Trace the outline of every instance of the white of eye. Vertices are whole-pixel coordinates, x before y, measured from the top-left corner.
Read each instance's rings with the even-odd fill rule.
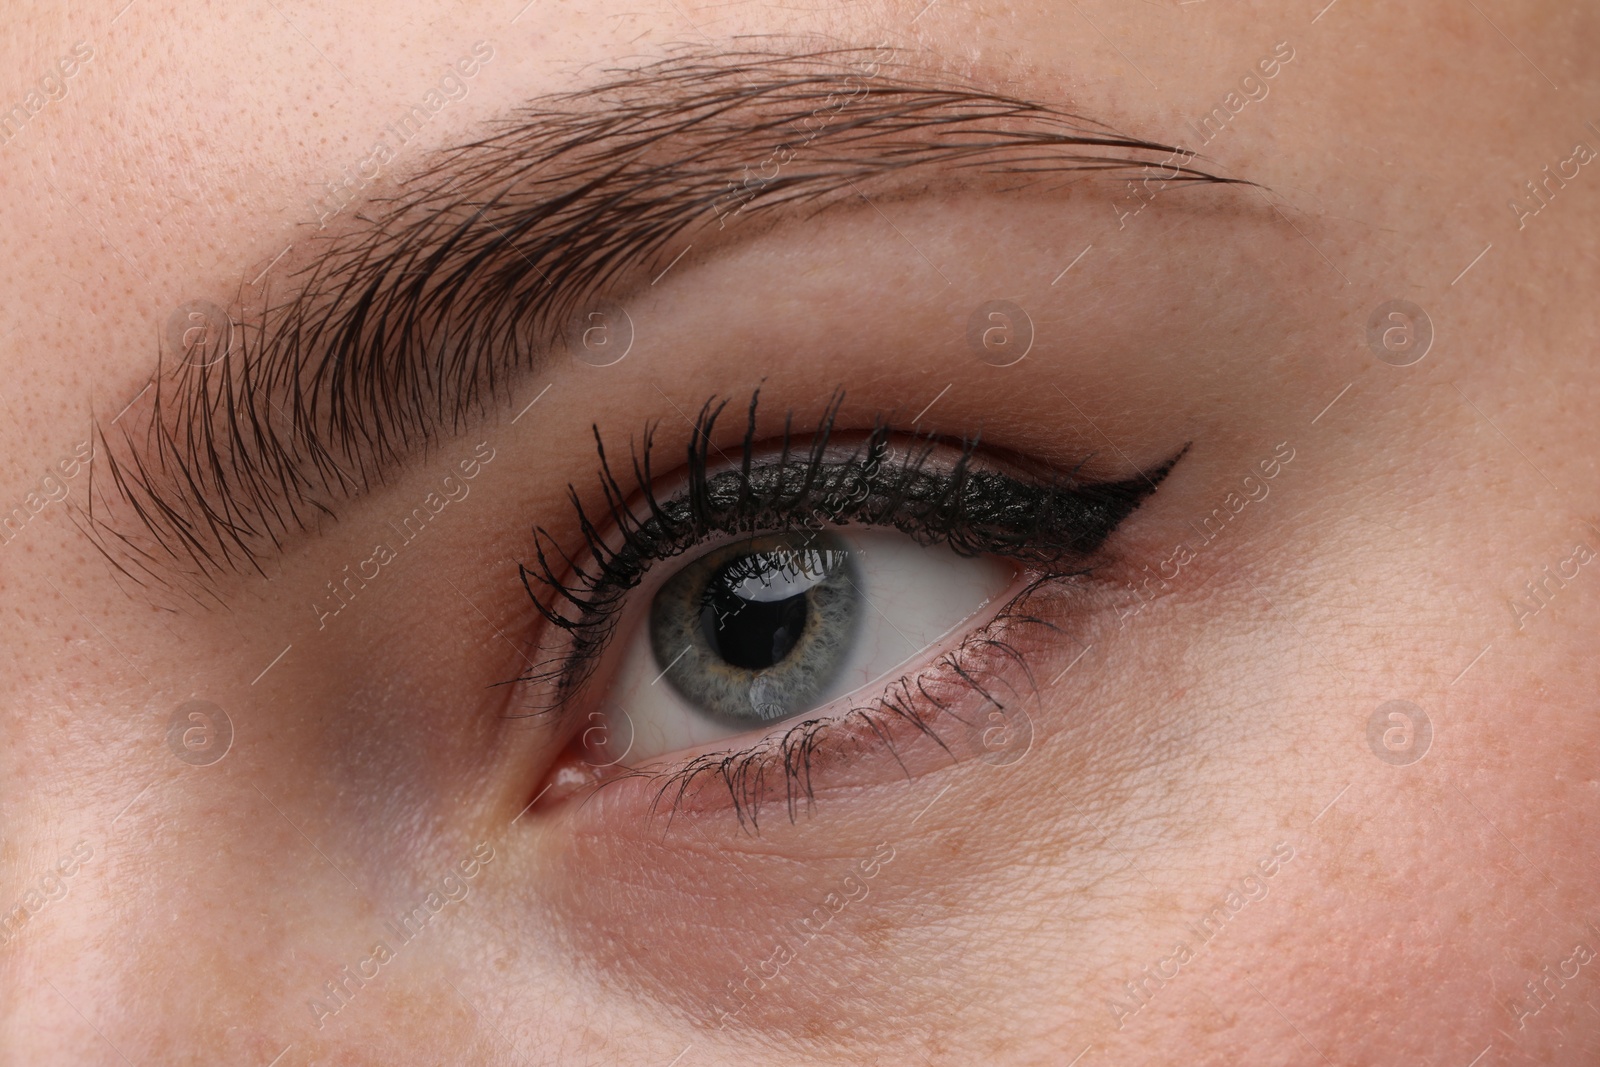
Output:
[[[767,724],[732,726],[697,709],[667,677],[667,671],[685,669],[653,648],[649,612],[640,613],[617,634],[614,682],[603,699],[607,728],[594,732],[586,758],[597,765],[635,767],[667,754],[715,749],[718,741],[746,734],[780,733],[794,723],[836,706],[841,714],[856,699],[868,697],[952,647],[1015,581],[1015,567],[991,557],[964,557],[943,546],[923,547],[898,530],[829,530],[830,543],[843,545],[851,560],[859,606],[857,624],[829,684],[808,707],[794,709]],[[769,603],[801,593],[837,569],[828,549],[798,551],[788,573],[741,577],[733,588],[747,601]],[[667,579],[708,553],[662,564]],[[760,703],[766,681],[757,675],[749,684],[750,700]]]

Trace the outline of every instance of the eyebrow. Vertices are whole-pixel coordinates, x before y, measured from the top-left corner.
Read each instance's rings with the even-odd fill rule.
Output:
[[[336,517],[336,507],[383,485],[408,459],[509,402],[510,389],[549,358],[575,315],[636,290],[693,236],[747,240],[802,205],[816,211],[904,188],[964,190],[978,179],[1007,188],[1058,186],[1088,177],[1184,183],[1238,183],[1194,168],[1187,150],[1124,135],[1087,117],[912,67],[888,49],[845,48],[799,54],[682,51],[572,91],[538,97],[494,124],[482,138],[437,153],[388,196],[367,201],[346,230],[318,240],[287,297],[249,313],[241,302],[213,352],[156,367],[151,410],[110,441],[104,424],[95,427],[110,482],[92,490],[83,529],[119,572],[137,583],[205,590],[226,574],[256,571],[294,539]]]

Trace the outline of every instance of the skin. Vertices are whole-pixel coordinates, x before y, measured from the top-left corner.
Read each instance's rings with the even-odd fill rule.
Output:
[[[1566,563],[1600,548],[1595,301],[1600,180],[1585,166],[1536,213],[1523,184],[1600,139],[1595,11],[1568,3],[1368,5],[1192,4],[629,5],[448,5],[210,5],[142,0],[125,12],[27,6],[0,39],[8,103],[82,39],[95,55],[0,153],[1,504],[21,503],[76,445],[140,394],[170,310],[191,299],[226,304],[285,247],[314,247],[310,190],[365,154],[373,131],[482,39],[496,55],[420,140],[450,146],[521,100],[679,43],[889,41],[921,64],[1091,114],[1128,133],[1177,143],[1282,41],[1294,56],[1202,151],[1210,168],[1263,186],[1162,191],[1142,209],[1125,182],[848,206],[686,259],[629,307],[640,332],[628,359],[604,370],[563,359],[258,575],[225,582],[221,608],[144,592],[117,575],[72,521],[89,499],[87,472],[0,548],[0,906],[33,901],[0,950],[0,1045],[9,1061],[49,1063],[911,1063],[1586,1064],[1600,1052],[1596,678],[1589,657],[1600,616],[1600,562]],[[810,811],[745,830],[708,794],[668,826],[635,780],[521,814],[577,731],[505,714],[537,621],[516,578],[535,523],[575,539],[566,484],[594,493],[591,424],[621,443],[656,419],[686,439],[676,412],[763,386],[765,434],[792,408],[803,426],[844,386],[842,425],[867,428],[878,411],[948,434],[969,433],[1040,461],[1118,479],[1191,448],[1158,492],[1116,532],[1094,577],[1040,606],[1055,625],[1014,634],[1038,686],[1016,675],[1010,723],[1033,733],[999,759],[865,756],[841,768]],[[464,496],[322,629],[308,604],[483,441],[492,452]],[[455,870],[455,896],[332,1014],[309,1004]],[[1023,363],[993,368],[966,345],[968,315],[998,295],[1027,309],[1038,341]],[[1367,342],[1368,315],[1396,298],[1424,308],[1435,338],[1421,362],[1392,367]],[[202,766],[175,759],[167,725],[191,699],[222,707],[235,733],[225,756]],[[820,904],[831,916],[730,1018],[727,989]],[[1432,736],[1419,760],[1415,720],[1368,722],[1393,699],[1425,710]],[[1146,598],[1128,586],[1164,564],[1170,582]]]

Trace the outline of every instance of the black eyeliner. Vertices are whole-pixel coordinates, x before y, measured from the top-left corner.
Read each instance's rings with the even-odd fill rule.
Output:
[[[536,563],[519,567],[520,578],[542,619],[564,636],[559,652],[516,681],[550,686],[549,708],[559,708],[590,677],[628,596],[655,563],[686,553],[716,534],[762,534],[851,525],[897,529],[922,545],[944,545],[964,556],[989,554],[1044,567],[1087,557],[1151,494],[1182,453],[1155,469],[1121,481],[1084,484],[1065,476],[1033,481],[973,465],[978,439],[949,442],[930,436],[898,432],[882,420],[845,456],[831,448],[843,395],[836,392],[804,449],[796,449],[788,417],[780,450],[768,460],[759,460],[756,424],[759,389],[752,396],[737,464],[714,445],[714,429],[728,401],[708,400],[699,413],[685,458],[686,486],[665,501],[657,496],[652,468],[654,425],[630,455],[631,488],[618,481],[595,428],[604,510],[591,517],[574,486],[568,489],[583,541],[574,559],[544,527],[534,528]],[[960,453],[953,464],[929,464],[936,452],[956,450]],[[726,464],[712,474],[714,456]]]

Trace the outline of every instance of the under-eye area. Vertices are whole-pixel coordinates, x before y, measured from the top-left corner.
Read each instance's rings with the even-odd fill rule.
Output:
[[[1067,473],[1022,469],[1014,456],[986,448],[977,434],[959,441],[901,431],[881,419],[864,428],[840,425],[838,395],[816,425],[798,431],[790,415],[776,439],[758,434],[760,393],[748,403],[742,440],[727,438],[727,402],[710,400],[700,412],[681,464],[659,475],[658,430],[650,426],[622,460],[599,440],[599,492],[572,491],[576,543],[549,527],[536,529],[534,559],[520,570],[537,617],[539,666],[518,680],[520,714],[555,718],[571,731],[567,750],[533,796],[549,807],[601,785],[644,782],[651,809],[730,807],[752,823],[763,804],[780,800],[791,817],[830,785],[866,783],[961,757],[979,722],[1029,699],[1028,647],[1050,639],[1094,598],[1084,596],[1106,540],[1159,485],[1178,457],[1125,480],[1087,482]]]

